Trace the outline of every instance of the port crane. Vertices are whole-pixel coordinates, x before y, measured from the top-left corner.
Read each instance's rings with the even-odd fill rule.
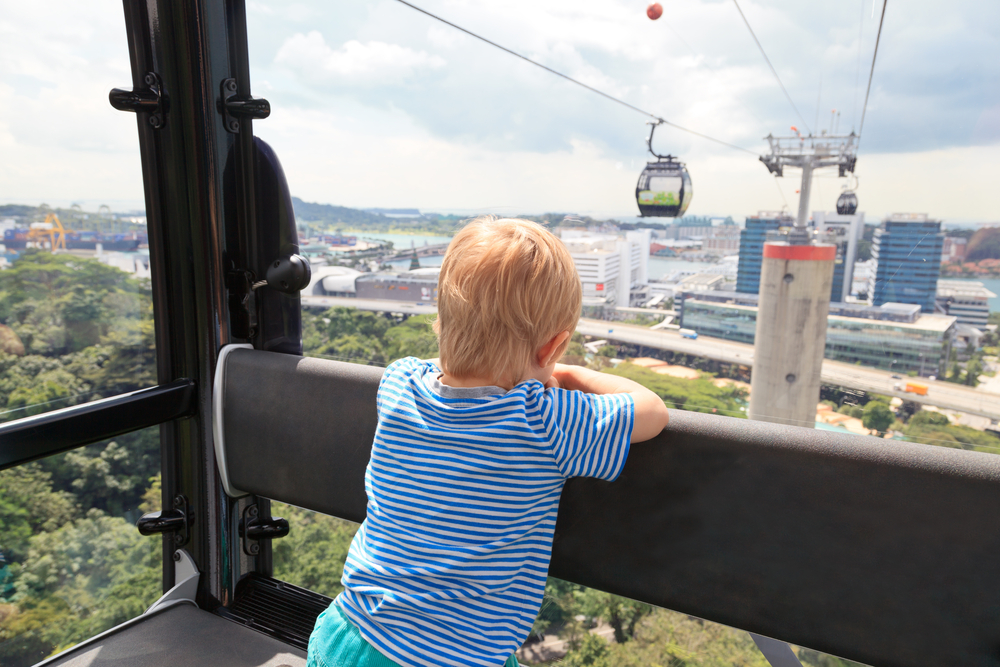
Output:
[[[66,230],[57,216],[54,212],[48,213],[44,222],[37,222],[31,224],[27,238],[28,244],[35,244],[36,247],[44,247],[43,244],[47,240],[49,249],[53,252],[67,249],[66,242],[66,233],[72,233],[73,230]]]

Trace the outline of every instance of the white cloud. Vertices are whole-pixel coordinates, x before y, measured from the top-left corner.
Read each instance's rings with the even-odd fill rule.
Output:
[[[117,209],[142,207],[143,193],[135,115],[114,110],[107,101],[110,88],[132,86],[122,4],[109,0],[67,4],[57,8],[48,3],[0,2],[0,195],[0,203],[22,203],[92,201],[111,204]]]
[[[252,88],[272,103],[272,117],[253,126],[279,152],[296,196],[346,205],[482,210],[503,205],[501,212],[571,211],[607,215],[633,214],[634,181],[645,159],[646,119],[391,0],[350,3],[251,1],[248,6]],[[801,124],[782,94],[731,2],[712,0],[664,3],[664,17],[653,23],[633,0],[510,0],[495,4],[461,0],[422,0],[429,11],[684,126],[755,151],[767,146],[760,137]],[[944,14],[933,0],[914,0],[888,8],[859,163],[862,207],[871,219],[896,210],[918,210],[949,220],[1000,220],[1000,205],[991,193],[1000,178],[1000,86],[999,3],[955,0]],[[33,3],[0,0],[0,201],[142,200],[134,116],[113,111],[107,103],[107,89],[130,82],[121,4],[111,0]],[[841,130],[858,120],[879,17],[871,18],[868,0],[860,27],[859,3],[802,3],[795,0],[740,0],[745,13],[807,121],[827,127],[830,108],[842,109]],[[690,212],[741,215],[783,206],[775,181],[755,158],[666,127],[657,133],[657,148],[680,155],[690,166],[696,191]],[[813,208],[830,208],[843,182],[820,174],[815,182]],[[797,173],[779,182],[791,210],[796,208]],[[387,170],[389,159],[406,168]]]
[[[357,207],[417,207],[425,211],[511,214],[559,211],[606,217],[637,215],[634,199],[635,182],[647,158],[638,150],[632,159],[620,161],[584,138],[575,138],[568,149],[543,153],[525,150],[495,150],[434,137],[399,110],[374,112],[365,118],[345,109],[344,116],[296,107],[254,128],[279,154],[292,191],[305,200]],[[900,154],[862,154],[858,163],[860,207],[873,222],[894,211],[923,212],[952,222],[1000,220],[1000,212],[990,191],[1000,170],[1000,151],[982,146]],[[778,183],[753,156],[728,153],[696,154],[686,160],[693,179],[694,195],[689,215],[724,214],[739,218],[763,210],[798,209],[799,172],[790,169]],[[844,182],[833,169],[819,172],[814,179],[810,210],[832,210]]]
[[[335,50],[328,45],[320,31],[311,31],[307,34],[297,33],[288,38],[282,45],[275,56],[275,62],[297,71],[309,78],[332,78],[361,83],[383,84],[405,80],[419,70],[438,69],[447,64],[443,58],[395,44],[376,41],[364,43],[352,39]]]

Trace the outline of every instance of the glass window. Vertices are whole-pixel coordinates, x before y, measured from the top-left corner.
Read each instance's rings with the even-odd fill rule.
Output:
[[[272,502],[271,512],[273,516],[288,519],[290,529],[289,535],[273,542],[274,577],[333,598],[342,591],[341,580],[344,565],[350,544],[359,524],[278,502]]]
[[[131,75],[121,3],[102,1],[94,3],[4,3],[0,38],[0,232],[0,421],[9,421],[157,384],[142,177],[134,115],[114,111],[107,102],[111,87],[130,87]],[[28,666],[143,612],[161,593],[161,539],[141,537],[133,524],[144,509],[159,509],[159,428],[154,427],[0,472],[0,664]]]
[[[718,37],[724,25],[709,3],[693,3],[688,14],[653,23],[632,8],[612,2],[603,12],[546,2],[500,9],[427,0],[425,9],[602,90],[722,141],[749,149],[751,156],[665,126],[656,140],[688,166],[682,204],[691,214],[676,220],[637,217],[635,183],[645,163],[643,118],[398,4],[330,9],[321,3],[251,2],[248,13],[253,90],[271,101],[273,114],[253,128],[281,156],[314,278],[302,299],[306,354],[379,365],[405,355],[437,356],[429,321],[436,294],[436,270],[449,240],[471,216],[483,214],[527,217],[573,235],[574,257],[584,287],[584,316],[564,360],[632,378],[652,389],[671,407],[739,418],[748,417],[765,240],[795,223],[801,172],[790,166],[778,182],[755,157],[768,151],[764,137],[796,121],[759,53]],[[996,410],[982,408],[1000,394],[997,332],[986,324],[1000,325],[1000,272],[991,257],[965,264],[954,249],[986,237],[971,220],[1000,220],[988,177],[998,91],[965,85],[982,77],[981,64],[955,56],[964,37],[951,32],[930,48],[888,26],[885,38],[909,55],[894,64],[878,63],[857,174],[868,184],[859,191],[859,216],[838,218],[833,211],[844,184],[833,168],[815,172],[809,209],[812,229],[837,232],[840,257],[829,315],[823,356],[840,370],[836,383],[827,376],[799,423],[805,439],[820,430],[1000,453]],[[766,50],[789,71],[827,72],[808,133],[834,135],[860,130],[864,77],[872,53],[879,19],[853,7],[822,18],[790,9],[782,17],[796,27],[793,40],[764,40]],[[678,636],[725,656],[729,630],[654,610],[640,620],[636,636],[660,638],[644,664],[686,661],[670,644]],[[914,107],[907,81],[926,57],[964,72],[956,87],[975,100],[960,110],[945,89],[920,91],[923,107]],[[940,276],[983,281],[975,306],[964,311],[943,297]],[[918,193],[901,185],[925,181],[928,163],[951,185]],[[912,6],[903,23],[937,29],[934,11]],[[817,95],[815,78],[801,77],[788,91],[798,101]],[[647,190],[679,193],[681,178],[653,177]],[[641,266],[622,265],[618,242],[638,245]],[[996,55],[996,41],[978,33],[972,40],[976,53]],[[621,340],[623,331],[659,336],[641,347]],[[843,35],[836,57],[828,50],[832,24]],[[818,653],[799,652],[806,664],[836,664]],[[669,69],[669,86],[650,86],[651,74]],[[725,345],[746,363],[719,360],[717,350]],[[299,584],[307,574],[286,568],[281,574]],[[565,612],[587,624],[600,615]],[[962,5],[956,15],[975,18],[975,7]],[[740,634],[741,650],[761,658]],[[553,582],[556,598],[572,586]],[[700,198],[693,197],[692,180],[700,180]],[[928,211],[896,217],[895,210]]]
[[[67,3],[57,10],[50,5],[15,4],[5,8],[0,43],[0,135],[4,157],[0,166],[0,228],[4,232],[0,265],[0,420],[6,421],[154,385],[156,381],[148,243],[135,117],[113,110],[107,100],[111,87],[130,87],[131,76],[121,4],[104,2],[84,5]]]
[[[161,539],[141,536],[133,524],[142,513],[160,509],[160,466],[159,427],[153,427],[0,472],[0,663],[14,667],[29,666],[144,612],[162,593]]]

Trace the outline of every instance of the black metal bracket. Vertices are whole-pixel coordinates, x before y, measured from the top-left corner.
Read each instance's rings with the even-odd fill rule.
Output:
[[[768,168],[769,172],[775,174],[776,177],[783,177],[783,167],[779,159],[773,159],[770,157],[760,156],[759,160]]]
[[[657,157],[659,161],[665,160],[671,162],[676,161],[676,156],[669,154],[665,155],[661,155],[655,152],[652,145],[653,138],[656,128],[661,124],[667,122],[663,119],[658,119],[654,122],[648,122],[647,124],[651,126],[650,132],[647,138],[647,146],[649,151],[653,156]]]
[[[221,87],[221,111],[224,116],[224,124],[227,131],[231,133],[238,133],[240,129],[239,118],[258,119],[263,119],[268,117],[270,113],[270,103],[265,99],[248,96],[244,97],[238,95],[237,82],[232,77],[222,80]]]
[[[193,514],[189,508],[187,498],[180,494],[174,497],[174,505],[172,509],[158,511],[145,514],[137,521],[136,525],[140,533],[146,536],[170,532],[174,533],[174,542],[175,548],[183,547],[189,541],[189,529],[194,519]]]
[[[855,169],[857,157],[855,156],[849,157],[838,165],[839,171],[839,177],[845,177],[848,172],[853,173]]]
[[[117,110],[137,113],[142,112],[149,114],[148,124],[154,129],[160,129],[164,126],[169,105],[169,101],[162,84],[160,77],[154,72],[149,72],[144,75],[145,88],[130,91],[117,88],[111,90],[109,94],[109,100],[112,106]]]
[[[259,510],[256,503],[251,503],[244,509],[242,519],[239,526],[239,534],[242,539],[243,551],[247,556],[257,556],[260,552],[259,540],[276,539],[287,536],[290,530],[288,521],[280,517],[270,517],[266,519],[259,518]]]
[[[229,298],[230,321],[232,329],[231,334],[236,338],[250,339],[255,337],[257,325],[257,311],[256,300],[253,287],[254,275],[251,271],[233,268],[228,273],[226,279]]]
[[[311,281],[311,267],[307,259],[297,254],[294,254],[274,260],[268,267],[265,280],[254,282],[251,286],[253,290],[266,286],[287,294],[297,294],[307,287]]]

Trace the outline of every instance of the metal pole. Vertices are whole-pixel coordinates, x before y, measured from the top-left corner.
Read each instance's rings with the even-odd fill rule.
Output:
[[[809,209],[809,205],[813,167],[812,156],[807,156],[803,158],[802,169],[802,178],[800,188],[800,196],[798,214],[796,222],[796,228],[800,230],[804,230],[808,219]]]

